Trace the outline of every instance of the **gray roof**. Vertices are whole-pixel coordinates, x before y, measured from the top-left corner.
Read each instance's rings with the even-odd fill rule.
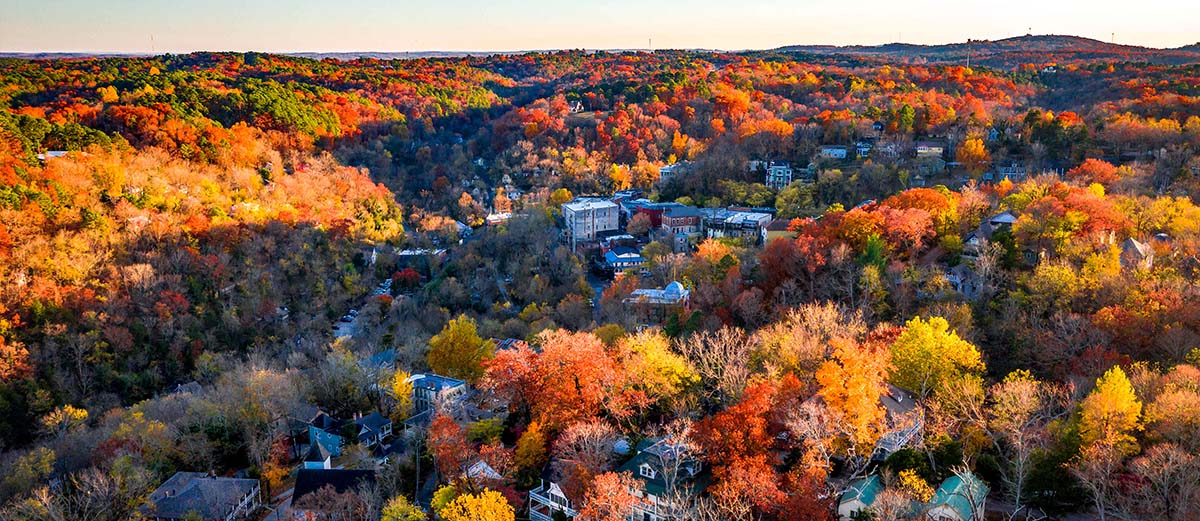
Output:
[[[663,209],[663,213],[664,217],[678,218],[687,217],[699,217],[703,215],[698,208],[682,205],[677,206],[669,206]]]
[[[303,498],[317,491],[326,486],[331,486],[337,494],[352,491],[360,484],[371,484],[375,482],[375,472],[371,470],[322,469],[299,469],[293,492],[293,505],[303,507]]]
[[[215,477],[208,477],[206,473],[190,472],[178,472],[165,482],[152,493],[144,510],[149,516],[172,519],[181,519],[194,512],[206,520],[222,520],[250,494],[260,486],[258,480]]]
[[[366,428],[373,432],[380,432],[385,425],[391,425],[391,420],[376,412],[374,412],[355,421],[356,424]]]
[[[466,381],[429,373],[414,375],[412,382],[414,388],[428,389],[437,392],[447,389],[466,385]]]
[[[319,442],[310,443],[310,448],[304,460],[306,462],[323,462],[332,457],[330,451]]]

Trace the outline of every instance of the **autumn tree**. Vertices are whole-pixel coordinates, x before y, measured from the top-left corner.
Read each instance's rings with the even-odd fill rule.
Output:
[[[405,497],[401,495],[394,497],[386,502],[382,509],[382,516],[380,521],[425,521],[427,518],[426,514],[416,505],[412,503]]]
[[[439,519],[446,521],[515,521],[515,513],[508,501],[501,493],[494,490],[485,490],[477,494],[470,493],[458,495],[443,508],[437,512]]]
[[[885,356],[851,340],[837,339],[832,343],[834,351],[829,360],[823,363],[816,373],[816,378],[820,387],[818,393],[831,415],[833,424],[844,426],[835,443],[840,454],[869,454],[886,428],[886,411],[880,399],[886,391],[884,380],[888,370]]]
[[[958,148],[956,152],[956,158],[974,177],[978,178],[987,168],[991,161],[991,157],[982,139],[976,137],[972,137],[963,142]]]
[[[547,440],[542,425],[536,421],[530,423],[518,439],[515,450],[515,464],[521,472],[528,476],[539,474],[547,462]]]
[[[916,316],[907,323],[904,331],[891,346],[891,369],[889,375],[891,382],[901,388],[915,392],[924,397],[937,390],[945,381],[965,375],[981,372],[984,368],[979,352],[974,345],[960,338],[955,332],[950,330],[948,322],[943,317],[931,317],[928,321]]]
[[[617,439],[617,433],[610,425],[601,421],[593,421],[573,424],[565,429],[554,444],[554,454],[559,466],[559,470],[565,478],[563,484],[570,497],[582,497],[596,476],[610,469],[613,462],[613,447]]]
[[[1071,467],[1071,471],[1091,496],[1098,515],[1102,521],[1115,510],[1120,493],[1114,480],[1125,457],[1137,451],[1137,447],[1133,432],[1140,428],[1140,418],[1142,407],[1125,372],[1118,366],[1114,366],[1097,380],[1096,388],[1081,402],[1078,419],[1081,444],[1080,452]]]
[[[429,427],[428,439],[429,449],[433,457],[439,473],[443,480],[449,481],[459,478],[471,462],[471,452],[463,429],[450,417],[438,414]]]
[[[481,338],[477,333],[474,321],[465,315],[461,315],[445,325],[441,331],[430,340],[429,366],[437,374],[465,380],[474,383],[483,375],[483,362],[493,356],[494,347],[492,343]]]
[[[577,519],[591,521],[624,521],[632,515],[639,500],[635,494],[642,489],[642,482],[628,473],[620,473],[606,472],[595,477],[585,497],[584,505]]]
[[[395,404],[392,409],[391,417],[394,423],[402,422],[409,417],[412,412],[413,406],[413,383],[411,379],[411,374],[402,370],[397,370],[391,376],[391,381],[388,387]]]

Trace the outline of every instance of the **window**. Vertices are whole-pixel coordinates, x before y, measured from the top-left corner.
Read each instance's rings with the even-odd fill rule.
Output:
[[[656,477],[656,470],[646,463],[642,463],[639,468],[639,472],[641,476],[646,478],[653,479]]]

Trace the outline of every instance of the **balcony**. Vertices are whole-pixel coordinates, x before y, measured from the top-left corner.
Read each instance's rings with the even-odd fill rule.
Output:
[[[530,506],[530,519],[533,521],[553,521],[553,512],[560,511],[569,517],[573,518],[577,516],[578,512],[566,505],[557,502],[545,493],[545,487],[540,487],[529,492]]]

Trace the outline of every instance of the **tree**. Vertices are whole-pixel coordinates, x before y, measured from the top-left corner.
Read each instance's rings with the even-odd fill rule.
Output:
[[[977,178],[986,170],[991,161],[991,157],[984,144],[983,140],[977,137],[973,137],[968,139],[960,145],[956,153],[956,158],[972,175]]]
[[[638,497],[634,494],[642,490],[642,482],[634,477],[629,473],[618,473],[608,472],[598,475],[593,481],[592,486],[586,494],[584,506],[577,518],[583,521],[624,521],[629,518],[638,502]]]
[[[411,374],[402,370],[397,370],[392,374],[389,389],[393,398],[395,401],[395,405],[392,410],[391,418],[395,424],[403,421],[408,418],[412,411],[413,407],[413,383],[411,380]]]
[[[1114,478],[1120,470],[1124,457],[1137,451],[1136,441],[1131,433],[1139,428],[1141,405],[1128,378],[1119,366],[1114,366],[1099,379],[1095,389],[1081,402],[1079,416],[1079,432],[1082,448],[1071,467],[1071,471],[1091,496],[1100,519],[1104,520],[1114,509],[1121,495]]]
[[[573,424],[565,429],[554,445],[554,454],[558,461],[559,469],[565,477],[563,485],[570,497],[582,497],[594,478],[611,467],[613,460],[613,447],[617,439],[617,433],[609,424],[600,421]]]
[[[1119,366],[1115,366],[1097,380],[1096,388],[1080,404],[1080,434],[1082,443],[1086,446],[1094,446],[1101,445],[1114,448],[1125,455],[1136,451],[1136,441],[1132,433],[1140,428],[1139,420],[1142,407],[1125,372]]]
[[[699,380],[685,359],[672,351],[668,340],[659,333],[648,331],[631,336],[624,337],[619,344],[622,355],[624,368],[634,386],[655,400],[673,397]]]
[[[501,493],[494,490],[485,490],[477,494],[463,494],[456,497],[444,508],[438,511],[439,518],[443,521],[515,521],[515,513],[513,508]]]
[[[548,460],[546,447],[547,443],[546,436],[540,423],[535,421],[530,423],[518,439],[515,450],[515,464],[522,473],[528,476],[532,476],[538,474],[546,464]]]
[[[1067,399],[1060,389],[1035,379],[1028,371],[1018,370],[1007,375],[1003,381],[991,387],[992,403],[987,412],[987,423],[1001,458],[1005,464],[1000,468],[1002,479],[1006,487],[1009,499],[1018,511],[1026,505],[1027,499],[1025,493],[1029,477],[1034,468],[1036,451],[1044,449],[1049,423],[1065,413]]]
[[[625,232],[635,236],[640,236],[644,235],[650,231],[652,224],[650,217],[644,213],[638,213],[630,219]]]
[[[41,418],[40,422],[44,433],[57,438],[61,438],[70,431],[84,424],[88,417],[88,412],[84,409],[77,408],[69,404],[67,404],[55,409]]]
[[[30,376],[32,372],[32,367],[29,362],[29,353],[23,344],[0,336],[0,383],[5,383]],[[1,312],[4,306],[0,306]]]
[[[700,378],[706,397],[715,404],[727,404],[739,399],[745,387],[750,374],[750,355],[753,345],[740,329],[725,327],[715,332],[705,331],[691,336],[679,345],[680,350]]]
[[[409,502],[407,498],[401,495],[392,498],[383,506],[381,521],[425,521],[427,518],[426,514],[416,505]]]
[[[430,368],[437,374],[465,380],[474,384],[483,374],[483,361],[492,358],[494,347],[490,342],[483,339],[478,335],[474,321],[465,315],[461,315],[445,325],[441,331],[430,340],[430,349],[428,360]]]
[[[917,393],[923,398],[936,391],[943,382],[962,375],[982,372],[984,368],[979,351],[970,343],[962,339],[953,331],[949,330],[949,323],[943,317],[932,317],[928,321],[916,316],[907,323],[905,329],[892,345],[890,379],[894,385]]]
[[[1119,171],[1117,167],[1106,161],[1099,159],[1089,158],[1078,166],[1066,172],[1066,177],[1083,185],[1088,185],[1094,183],[1098,183],[1104,186],[1109,186],[1113,183],[1119,180]]]
[[[828,410],[834,424],[845,426],[835,446],[841,447],[840,453],[864,455],[870,452],[886,427],[886,411],[880,400],[886,390],[884,380],[888,368],[886,358],[868,347],[849,340],[839,339],[832,343],[834,351],[830,360],[823,363],[816,373],[816,378],[820,387],[818,393]]]
[[[429,448],[442,479],[449,481],[456,479],[463,474],[471,460],[470,449],[462,429],[452,418],[438,414],[430,425],[428,438]]]

